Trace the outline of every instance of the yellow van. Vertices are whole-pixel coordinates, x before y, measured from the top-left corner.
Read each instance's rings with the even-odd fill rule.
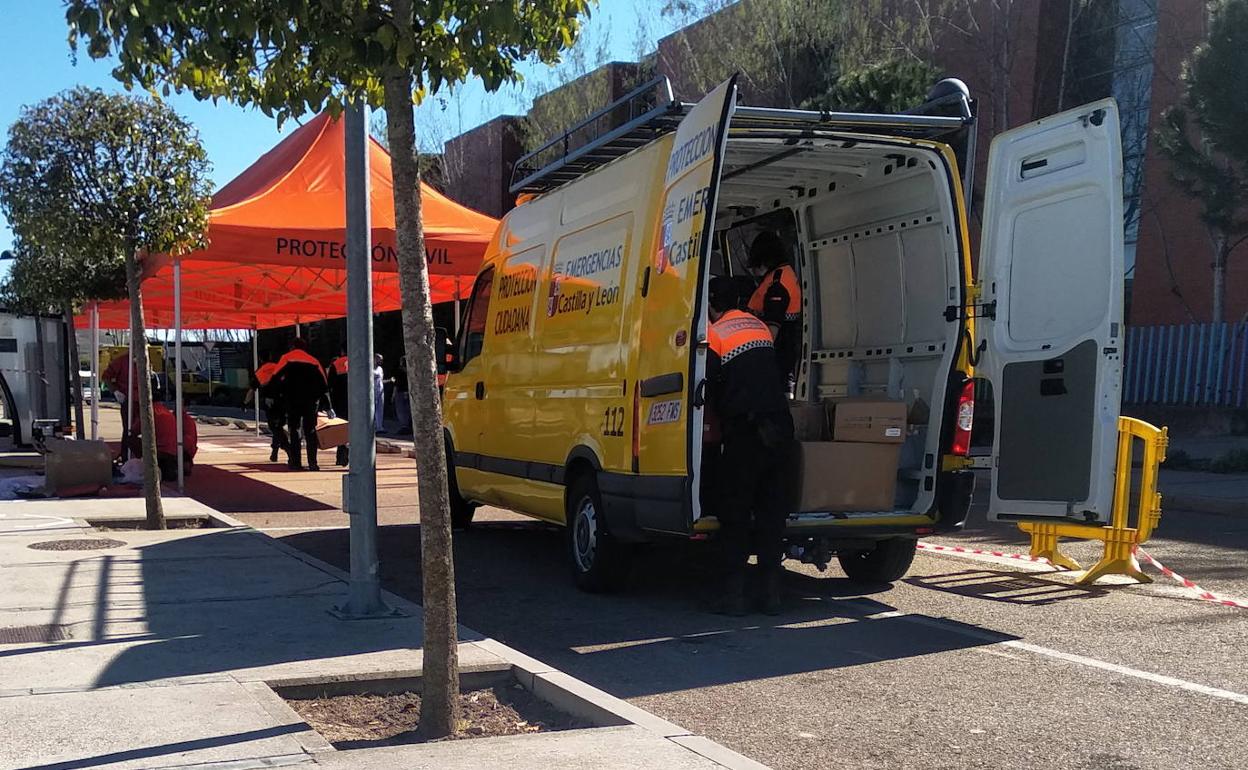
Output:
[[[746,274],[745,248],[756,233],[769,229],[787,240],[802,288],[802,349],[791,400],[796,414],[833,415],[849,399],[905,405],[888,438],[892,451],[858,453],[848,443],[821,465],[835,418],[807,420],[786,535],[788,555],[823,568],[834,555],[852,579],[889,582],[906,574],[919,536],[961,527],[974,489],[967,450],[974,409],[972,371],[992,384],[995,409],[990,516],[1001,519],[1107,520],[1111,505],[1121,370],[1123,248],[1120,140],[1116,104],[1110,99],[1023,126],[995,138],[990,151],[978,273],[972,270],[966,208],[975,156],[974,103],[959,80],[942,81],[913,114],[866,115],[738,107],[734,77],[693,106],[676,102],[665,78],[645,85],[517,163],[512,188],[522,202],[502,220],[466,306],[443,394],[454,521],[466,527],[477,504],[508,508],[567,528],[567,553],[579,585],[593,591],[620,585],[634,544],[668,537],[705,539],[716,531],[703,402],[709,277]],[[847,489],[881,476],[887,485],[884,503],[854,503]],[[603,135],[593,135],[605,118],[634,116]],[[806,503],[810,486],[818,491],[833,502]]]

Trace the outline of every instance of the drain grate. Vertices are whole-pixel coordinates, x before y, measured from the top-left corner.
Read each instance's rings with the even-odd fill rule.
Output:
[[[125,545],[125,541],[99,538],[97,539],[66,539],[50,541],[43,541],[27,545],[29,548],[37,550],[56,551],[92,550],[113,548]]]
[[[49,625],[45,624],[15,627],[0,627],[0,644],[10,644],[65,641],[70,638],[69,627],[65,625]]]

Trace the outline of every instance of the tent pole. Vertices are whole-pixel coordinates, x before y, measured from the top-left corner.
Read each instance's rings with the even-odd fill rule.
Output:
[[[253,401],[255,420],[255,433],[258,439],[261,435],[260,428],[260,397],[258,386],[253,392]],[[258,345],[258,329],[253,325],[252,335],[253,369],[253,374],[259,369]]]
[[[99,440],[99,402],[101,390],[99,367],[99,317],[98,302],[93,302],[91,306],[91,363],[92,385],[91,422],[91,440],[95,441]]]
[[[347,266],[347,313],[349,428],[349,471],[343,482],[343,508],[349,514],[350,572],[348,601],[336,611],[341,617],[353,618],[390,614],[380,595],[377,542],[376,451],[374,432],[374,408],[371,373],[373,368],[372,290],[370,193],[369,186],[368,107],[355,102],[346,108],[344,117],[346,178]]]
[[[130,449],[133,442],[131,438],[134,430],[133,419],[134,415],[133,404],[133,395],[136,387],[135,378],[135,342],[132,332],[129,336],[128,370],[126,375],[127,383],[127,390],[125,402],[126,420],[123,432],[123,456],[130,460]]]
[[[453,326],[454,338],[458,339],[460,323],[461,304],[460,295],[460,279],[458,275],[455,278],[455,291],[453,311],[454,315]]]
[[[184,408],[182,366],[182,302],[181,279],[181,258],[174,257],[174,300],[175,344],[175,404],[176,438],[177,482],[179,493],[184,492],[185,485],[184,454],[184,439],[183,412]]]

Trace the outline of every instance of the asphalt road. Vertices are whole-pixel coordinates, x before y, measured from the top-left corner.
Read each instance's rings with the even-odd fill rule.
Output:
[[[704,612],[703,597],[713,588],[709,546],[696,543],[646,550],[638,559],[628,591],[614,596],[589,596],[573,588],[563,560],[561,531],[487,508],[474,530],[455,536],[460,622],[776,768],[1048,768],[1102,770],[1245,767],[1240,745],[1248,733],[1248,612],[1202,603],[1174,584],[1080,588],[1053,573],[1020,571],[1026,566],[920,553],[909,577],[893,586],[851,585],[835,567],[821,574],[808,567],[789,567],[784,616],[727,619]],[[268,464],[261,441],[224,428],[204,428],[191,494],[333,564],[347,565],[347,517],[338,510],[339,473],[294,474]],[[1168,511],[1150,551],[1181,572],[1228,596],[1248,596],[1248,519]],[[419,542],[411,459],[379,457],[381,575],[386,588],[420,600]],[[1025,541],[1007,526],[988,524],[978,512],[964,535],[936,541],[1020,551]],[[1069,553],[1085,560],[1090,546],[1076,544]]]

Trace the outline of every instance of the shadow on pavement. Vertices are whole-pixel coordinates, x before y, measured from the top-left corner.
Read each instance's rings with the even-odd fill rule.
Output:
[[[307,729],[303,724],[288,724],[241,733],[184,741],[117,752],[76,760],[65,761],[29,767],[25,770],[79,770],[85,768],[95,768],[103,765],[149,759],[211,748],[226,746],[301,732]],[[250,765],[257,768],[263,765]]]
[[[540,524],[480,525],[455,537],[459,621],[623,698],[845,667],[984,645],[1015,638],[948,621],[919,631],[912,621],[885,615],[895,608],[879,599],[889,586],[865,587],[841,578],[817,578],[794,573],[787,574],[785,614],[774,618],[759,614],[730,619],[706,612],[704,603],[715,586],[712,550],[701,543],[649,548],[639,554],[627,591],[612,595],[590,595],[575,589],[565,564],[562,531]],[[420,600],[419,527],[381,527],[379,542],[383,585],[415,602]],[[345,531],[317,531],[286,536],[284,542],[340,567],[348,561],[348,539]]]
[[[145,624],[146,641],[128,646],[104,665],[92,686],[101,687],[242,670],[389,650],[418,648],[421,643],[419,620],[411,617],[351,622],[336,620],[328,611],[346,598],[346,583],[277,549],[265,535],[241,530],[211,531],[141,547],[130,553],[138,558],[116,558],[111,566],[109,590],[97,599],[93,641],[101,645],[133,643],[132,632],[118,627],[116,637],[107,637],[107,623],[128,614]]]
[[[337,510],[336,507],[267,482],[250,477],[228,467],[207,464],[196,466],[191,477],[186,480],[186,494],[218,511],[229,514],[259,512],[308,512]],[[280,467],[276,464],[262,465],[257,463],[237,466],[255,470],[273,471]]]
[[[1014,572],[991,570],[966,570],[953,573],[906,578],[904,582],[917,587],[936,590],[956,595],[1024,606],[1041,606],[1076,600],[1093,599],[1109,595],[1111,591],[1103,587],[1090,586],[1085,587]]]

